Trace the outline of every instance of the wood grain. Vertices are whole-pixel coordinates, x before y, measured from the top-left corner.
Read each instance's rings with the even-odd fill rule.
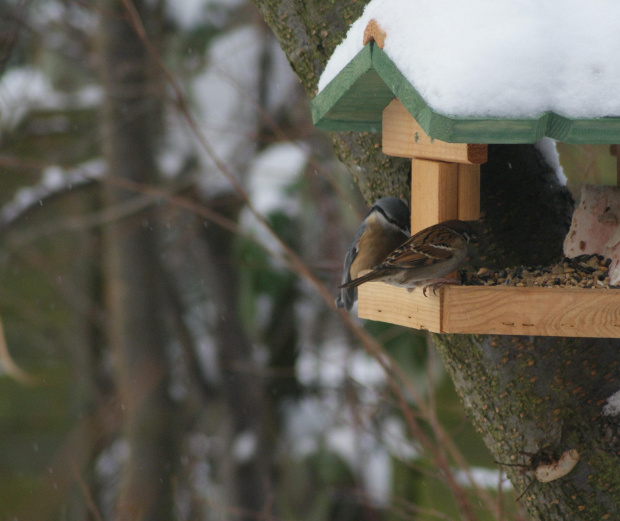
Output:
[[[343,130],[381,132],[382,116],[382,111],[395,96],[372,66],[372,51],[375,44],[371,44],[364,47],[358,54],[314,99],[311,104],[313,121],[321,129],[331,131],[339,131]]]
[[[412,234],[437,223],[445,220],[458,218],[458,188],[457,164],[419,159],[412,159],[412,171],[411,188],[412,192],[411,205],[411,230]]]
[[[487,146],[483,144],[449,143],[429,137],[418,123],[398,99],[393,99],[383,111],[383,152],[387,155],[400,157],[433,159],[443,161],[459,163],[481,164],[487,161]]]
[[[375,42],[377,46],[381,49],[383,49],[386,36],[386,33],[381,28],[378,23],[375,19],[371,19],[367,25],[364,32],[363,37],[363,45],[365,46],[371,42]]]
[[[432,293],[427,297],[422,296],[422,290],[418,288],[410,293],[405,289],[391,286],[382,282],[370,282],[358,286],[358,317],[367,319],[391,323],[413,328],[438,332],[442,330],[440,308],[440,298]]]
[[[377,282],[362,285],[359,289],[359,317],[376,320],[442,333],[490,334],[583,337],[620,338],[620,291],[571,288],[536,288],[461,286],[443,286],[438,291],[438,297],[432,294],[426,299],[418,289],[411,293],[404,289]]]
[[[458,211],[457,209],[458,219],[468,221],[478,220],[480,217],[480,165],[458,164],[457,180],[458,184]]]

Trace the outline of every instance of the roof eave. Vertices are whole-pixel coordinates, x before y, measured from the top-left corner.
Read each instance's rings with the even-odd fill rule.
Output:
[[[620,118],[571,119],[551,112],[547,112],[533,118],[464,118],[444,115],[433,110],[382,49],[371,42],[364,47],[347,65],[311,102],[314,125],[326,131],[358,131],[381,132],[383,110],[396,96],[430,137],[452,143],[533,143],[545,136],[568,143],[610,144],[620,142]]]

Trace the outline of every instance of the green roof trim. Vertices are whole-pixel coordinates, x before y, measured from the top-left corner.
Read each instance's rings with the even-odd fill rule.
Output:
[[[382,50],[371,41],[347,65],[312,101],[311,105],[314,124],[319,128],[328,131],[359,131],[380,132],[382,125],[382,111],[396,96],[430,137],[451,143],[533,143],[546,136],[567,143],[600,144],[620,143],[620,117],[585,119],[572,119],[550,112],[545,113],[536,118],[511,119],[505,118],[462,118],[443,115],[434,111]]]

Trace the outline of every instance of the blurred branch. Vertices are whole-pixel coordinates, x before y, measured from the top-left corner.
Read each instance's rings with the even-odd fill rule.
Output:
[[[41,478],[36,482],[32,491],[32,497],[36,498],[35,502],[29,497],[22,500],[12,518],[33,521],[49,521],[51,512],[56,511],[76,481],[76,471],[86,466],[93,456],[94,448],[100,446],[105,438],[118,429],[121,421],[118,404],[109,402],[102,404],[90,415],[78,421],[68,433],[64,442],[58,449],[54,457],[44,465],[49,470],[41,473]],[[81,443],[84,439],[91,440],[90,444]]]
[[[53,219],[44,224],[40,224],[27,231],[21,231],[9,240],[11,248],[15,249],[24,247],[42,238],[64,231],[78,231],[106,225],[144,211],[161,200],[163,194],[172,194],[186,190],[192,183],[184,183],[178,186],[166,188],[158,194],[139,192],[135,196],[127,199],[88,215],[72,216]],[[10,219],[2,220],[3,212],[0,210],[0,235],[5,234],[10,230],[10,225],[29,210],[34,209],[50,199],[55,198],[69,190],[69,184],[60,190],[48,193],[44,198],[33,203],[17,214],[13,214]],[[108,181],[112,184],[118,184],[106,177],[97,181]],[[80,186],[86,187],[86,183]]]
[[[22,370],[13,360],[10,354],[6,340],[6,336],[4,331],[2,318],[0,316],[0,365],[4,373],[15,379],[17,381],[23,384],[30,385],[37,383],[37,378]]]
[[[122,0],[125,7],[131,24],[146,48],[160,68],[173,91],[178,109],[203,148],[223,175],[227,178],[234,190],[252,214],[266,229],[284,253],[284,259],[291,271],[311,284],[328,307],[339,313],[345,325],[357,336],[368,353],[378,361],[388,376],[388,383],[399,404],[409,429],[422,445],[442,472],[446,481],[456,500],[464,519],[472,521],[476,519],[473,507],[464,490],[457,482],[448,459],[439,445],[428,436],[415,417],[405,396],[405,390],[413,397],[423,416],[429,420],[433,417],[430,408],[417,390],[380,345],[367,333],[357,325],[347,312],[336,308],[331,292],[306,265],[303,261],[279,236],[273,229],[264,215],[257,211],[247,193],[241,185],[236,176],[218,156],[208,141],[190,110],[184,94],[176,79],[166,66],[158,51],[148,38],[141,20],[131,0]],[[206,218],[229,230],[239,228],[210,210],[190,205]],[[464,460],[455,447],[446,441],[448,436],[436,423],[431,421],[435,435],[449,450],[451,455],[464,464]],[[495,505],[486,495],[480,494],[491,511],[495,511]],[[150,191],[154,188],[130,183],[137,189]],[[181,202],[183,206],[188,207],[187,202],[170,198],[171,202]],[[469,474],[472,484],[476,485]]]
[[[85,480],[82,476],[77,464],[73,457],[69,456],[71,466],[75,480],[79,486],[89,511],[95,521],[104,521],[102,516],[96,504],[92,494]]]
[[[183,320],[184,308],[182,301],[175,284],[167,269],[162,265],[160,271],[162,276],[164,289],[166,293],[166,302],[170,309],[172,317],[172,322],[178,336],[184,355],[187,360],[186,365],[199,389],[202,396],[205,400],[212,396],[216,392],[206,379],[202,373],[200,360],[198,358],[198,353],[193,335]]]
[[[18,41],[23,22],[24,14],[30,4],[30,0],[20,0],[14,5],[9,6],[6,4],[0,8],[0,76],[3,74],[11,57],[12,52]]]
[[[169,392],[172,369],[168,359],[169,329],[166,320],[165,292],[157,259],[161,248],[159,237],[138,218],[112,221],[103,231],[102,238],[103,292],[107,318],[106,339],[114,361],[113,371],[120,403],[128,412],[124,419],[122,432],[130,447],[129,456],[123,466],[121,483],[114,505],[115,519],[161,521],[170,519],[174,509],[173,486],[173,462],[177,460],[180,448],[175,441],[178,427],[178,409]],[[98,5],[113,15],[101,17],[97,32],[99,57],[97,70],[104,89],[101,116],[103,135],[102,150],[108,169],[120,178],[150,184],[157,180],[157,150],[163,122],[163,109],[161,97],[164,81],[136,34],[123,17],[125,11],[121,0],[99,0]],[[154,38],[160,38],[163,12],[155,3],[143,1],[140,6]],[[136,196],[117,186],[107,184],[102,192],[104,204],[115,207]]]

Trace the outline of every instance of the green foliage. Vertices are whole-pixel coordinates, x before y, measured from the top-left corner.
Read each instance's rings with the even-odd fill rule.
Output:
[[[273,259],[263,247],[250,239],[240,236],[236,239],[235,254],[239,269],[241,310],[244,321],[250,330],[255,329],[257,316],[259,312],[257,308],[261,296],[267,297],[274,307],[272,313],[277,311],[282,300],[289,292],[296,279],[295,275],[281,265],[276,264]],[[270,214],[269,221],[274,230],[285,242],[293,247],[296,241],[296,225],[289,216],[281,212]]]
[[[72,377],[66,365],[58,363],[52,364],[49,359],[41,358],[37,367],[30,361],[30,372],[36,376],[36,383],[32,385],[22,385],[5,376],[0,378],[0,437],[3,441],[0,450],[0,464],[2,471],[0,478],[0,491],[3,499],[0,503],[0,519],[10,519],[17,509],[22,508],[32,500],[33,494],[40,490],[47,475],[54,471],[53,466],[54,458],[62,446],[74,421],[72,414],[70,394],[72,389]],[[22,358],[15,358],[21,364]]]

